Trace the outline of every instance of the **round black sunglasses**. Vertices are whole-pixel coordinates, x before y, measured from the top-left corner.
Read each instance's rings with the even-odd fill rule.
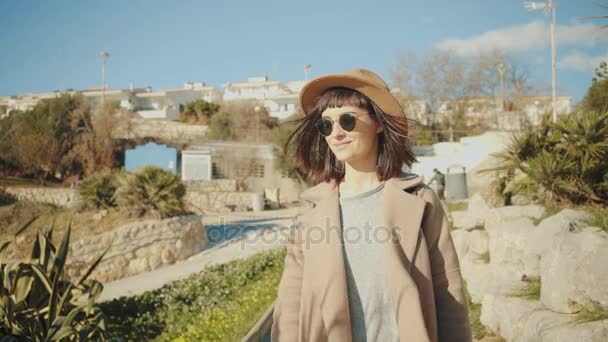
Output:
[[[338,121],[340,125],[344,130],[349,132],[353,130],[356,126],[357,117],[367,114],[365,113],[357,115],[353,113],[348,112],[340,115]],[[326,117],[321,117],[323,118],[317,120],[315,124],[318,130],[322,135],[327,137],[332,133],[333,129],[333,125],[334,121]]]

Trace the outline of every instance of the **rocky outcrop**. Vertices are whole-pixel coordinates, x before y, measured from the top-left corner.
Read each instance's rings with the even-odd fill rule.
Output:
[[[453,240],[459,257],[462,272],[472,301],[482,305],[481,322],[485,326],[508,341],[608,341],[608,319],[578,324],[573,323],[577,313],[589,309],[608,306],[608,269],[604,266],[608,257],[608,232],[587,225],[591,216],[583,211],[565,209],[554,215],[543,219],[537,226],[533,223],[543,217],[545,210],[542,206],[535,205],[488,208],[480,196],[473,199],[467,211],[460,212],[457,218],[452,215],[454,225],[463,228],[452,231]],[[534,301],[513,296],[514,290],[530,285],[532,280],[537,285],[540,278],[540,298]]]
[[[572,322],[572,315],[559,314],[547,309],[539,302],[505,296],[488,294],[483,299],[480,322],[493,331],[498,333],[508,341],[537,342],[544,341],[548,342],[565,341],[596,342],[608,340],[608,320],[603,320],[577,324]]]
[[[581,305],[585,306],[600,305],[608,307],[608,268],[606,264],[608,260],[608,233],[595,228],[573,229],[569,227],[555,235],[549,247],[545,250],[541,260],[541,301],[545,306],[553,311],[563,313],[576,313],[581,309]]]
[[[66,267],[69,277],[74,280],[79,279],[95,259],[111,243],[110,249],[91,276],[101,281],[105,282],[148,271],[186,259],[202,250],[207,245],[207,236],[199,215],[190,215],[161,220],[149,220],[125,224],[105,233],[98,235],[74,241],[70,245],[68,260],[70,262]]]

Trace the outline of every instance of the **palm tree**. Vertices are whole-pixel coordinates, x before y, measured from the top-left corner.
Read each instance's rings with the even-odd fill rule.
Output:
[[[596,16],[588,16],[582,18],[586,19],[608,19],[608,15],[600,15]],[[596,3],[594,2],[593,4],[604,9],[608,9],[608,5],[604,4]],[[608,24],[601,26],[600,29],[604,29],[608,28]]]

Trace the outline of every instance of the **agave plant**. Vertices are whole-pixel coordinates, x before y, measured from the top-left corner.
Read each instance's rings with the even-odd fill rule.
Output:
[[[105,340],[106,330],[106,316],[94,302],[102,292],[103,285],[97,281],[88,278],[108,250],[109,246],[94,262],[76,284],[66,280],[64,269],[67,257],[71,230],[71,221],[58,248],[52,243],[53,224],[44,232],[39,230],[32,250],[30,260],[6,263],[0,263],[0,278],[2,282],[0,289],[0,337],[0,341],[76,341]],[[36,218],[34,218],[20,228],[13,238],[0,244],[0,254],[20,234],[27,229]]]
[[[147,166],[121,179],[121,185],[116,194],[119,205],[138,208],[142,213],[151,210],[157,211],[161,217],[169,217],[181,214],[184,210],[183,198],[186,192],[185,186],[183,185],[179,176],[170,172],[154,166]]]

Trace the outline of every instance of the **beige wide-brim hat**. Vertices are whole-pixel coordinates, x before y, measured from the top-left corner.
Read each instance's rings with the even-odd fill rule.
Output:
[[[312,80],[303,86],[300,92],[300,103],[304,113],[308,115],[313,109],[320,96],[328,89],[336,87],[342,87],[355,90],[365,95],[375,103],[381,110],[387,114],[395,116],[405,117],[405,113],[397,100],[391,93],[386,83],[376,74],[369,70],[360,68],[356,68],[348,71],[342,74],[332,74],[320,76]]]

